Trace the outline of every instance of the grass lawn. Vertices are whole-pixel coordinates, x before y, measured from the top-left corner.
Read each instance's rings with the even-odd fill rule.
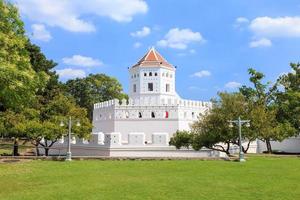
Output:
[[[250,199],[257,200],[261,199],[266,200],[275,200],[279,199],[286,200],[296,200],[300,199],[300,158],[292,157],[279,158],[269,157],[250,157],[246,163],[242,163],[225,161],[201,161],[197,160],[175,161],[100,161],[96,160],[64,162],[56,161],[27,161],[16,163],[4,163],[0,164],[0,199],[76,199],[152,199],[178,199],[221,200],[228,199],[233,200],[237,199],[246,200]]]

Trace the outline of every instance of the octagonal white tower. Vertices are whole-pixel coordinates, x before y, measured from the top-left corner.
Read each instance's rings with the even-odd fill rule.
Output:
[[[130,90],[129,95],[134,101],[138,101],[142,99],[151,99],[151,102],[156,102],[158,103],[163,101],[167,102],[167,100],[172,99],[177,99],[178,97],[175,86],[175,67],[170,64],[152,47],[138,62],[129,69]]]

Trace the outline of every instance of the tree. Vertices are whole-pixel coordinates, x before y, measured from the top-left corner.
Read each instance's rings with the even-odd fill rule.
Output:
[[[80,121],[81,126],[78,127],[74,126],[72,128],[72,132],[76,136],[80,138],[88,138],[91,131],[92,125],[87,117],[87,113],[86,109],[78,106],[73,99],[62,94],[59,94],[53,98],[50,102],[41,107],[40,121],[43,127],[40,133],[36,132],[38,131],[28,132],[32,134],[28,136],[34,143],[43,147],[45,151],[45,155],[48,156],[49,149],[57,142],[57,140],[67,135],[67,127],[60,127],[59,125],[61,121],[65,121],[70,116]],[[36,127],[34,123],[32,127]]]
[[[124,94],[121,84],[119,83],[117,79],[108,76],[104,74],[91,74],[87,77],[83,78],[78,78],[74,80],[70,80],[66,82],[67,91],[75,98],[77,104],[87,109],[89,118],[92,119],[93,106],[95,102],[96,103],[105,101],[116,98],[120,99],[127,98],[127,95]]]
[[[42,72],[46,73],[49,77],[49,79],[46,84],[45,87],[37,91],[36,93],[38,97],[39,103],[44,104],[51,100],[54,96],[59,94],[60,93],[64,92],[63,86],[64,85],[59,82],[58,78],[59,78],[55,71],[53,70],[54,68],[57,64],[52,60],[47,59],[45,55],[41,52],[41,48],[34,44],[33,44],[28,40],[25,47],[29,54],[30,62],[32,67],[34,71],[38,73]]]
[[[212,109],[208,112],[199,117],[199,118],[191,127],[191,132],[189,135],[187,132],[175,134],[173,138],[171,138],[171,143],[169,144],[176,146],[176,148],[192,146],[194,150],[199,150],[204,147],[210,149],[219,151],[224,152],[229,155],[230,153],[230,148],[232,144],[239,145],[238,134],[237,130],[230,128],[228,121],[239,117],[245,118],[249,112],[249,108],[246,100],[242,94],[238,93],[219,93],[219,98],[212,101],[213,103]],[[243,147],[243,151],[247,152],[249,148],[249,144],[256,139],[255,133],[249,129],[245,129],[243,132],[243,138],[248,141],[247,147]]]
[[[11,138],[14,140],[13,152],[13,156],[17,156],[20,154],[18,153],[19,141],[21,139],[26,139],[27,135],[26,134],[25,128],[26,128],[27,119],[30,119],[35,114],[34,110],[29,109],[25,109],[22,113],[18,113],[10,110],[6,110],[5,112],[0,112],[1,117],[0,117],[2,126],[1,124],[2,129],[0,129],[2,137],[6,137]]]
[[[268,153],[272,153],[271,141],[280,141],[291,136],[295,134],[294,131],[295,131],[289,122],[285,121],[281,122],[277,120],[278,112],[278,104],[276,104],[276,93],[278,93],[278,83],[271,85],[270,81],[265,84],[262,83],[262,79],[264,78],[264,74],[255,70],[251,68],[248,70],[250,77],[250,81],[253,83],[254,87],[248,87],[244,86],[240,88],[240,91],[245,97],[248,101],[251,108],[251,121],[253,131],[257,132],[257,138],[265,142],[267,149]]]
[[[300,63],[291,63],[290,65],[292,69],[292,72],[286,74],[281,76],[278,80],[279,84],[283,87],[283,90],[277,92],[276,95],[276,102],[278,105],[278,109],[277,118],[280,122],[284,122],[288,121],[295,129],[296,131],[295,135],[299,134],[300,130]]]
[[[25,35],[24,26],[19,16],[17,8],[10,3],[3,0],[0,0],[0,111],[4,111],[8,109],[18,110],[31,103],[35,96],[35,92],[44,86],[47,80],[47,75],[43,72],[36,73],[31,67],[28,53],[25,47],[27,42],[27,38]]]
[[[191,144],[191,142],[192,136],[190,132],[186,131],[180,131],[178,130],[170,140],[169,144],[174,146],[178,149],[180,149],[182,147],[189,148]]]
[[[229,152],[231,144],[239,145],[239,139],[237,130],[229,127],[228,121],[240,117],[245,119],[248,115],[249,111],[249,107],[245,98],[239,93],[219,93],[219,99],[213,101],[213,106],[211,110],[203,116],[196,122],[192,126],[192,132],[194,133],[194,137],[192,145],[194,149],[198,150],[203,147],[224,152],[229,155],[231,153]],[[241,147],[245,153],[249,150],[249,145],[252,141],[256,139],[256,134],[249,129],[245,129],[243,132],[243,138],[247,143],[246,147]]]

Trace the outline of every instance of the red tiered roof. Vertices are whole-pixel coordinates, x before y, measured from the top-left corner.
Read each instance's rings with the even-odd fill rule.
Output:
[[[155,67],[159,66],[164,67],[170,69],[174,69],[174,67],[169,63],[156,51],[154,47],[152,47],[136,64],[132,66],[133,68],[136,67]]]

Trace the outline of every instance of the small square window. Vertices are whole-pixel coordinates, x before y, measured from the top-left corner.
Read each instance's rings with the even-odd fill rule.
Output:
[[[148,83],[148,91],[153,91],[153,83]]]
[[[166,92],[170,92],[170,84],[166,84]]]

